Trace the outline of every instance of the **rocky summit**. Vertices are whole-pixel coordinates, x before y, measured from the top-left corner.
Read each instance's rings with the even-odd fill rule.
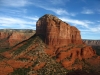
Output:
[[[91,46],[87,46],[87,45],[83,43],[81,37],[80,32],[76,27],[72,26],[71,26],[67,23],[64,22],[58,18],[52,15],[48,14],[47,14],[39,18],[39,19],[36,24],[36,32],[33,36],[28,39],[21,42],[14,46],[13,46],[8,50],[1,53],[0,54],[0,75],[83,75],[99,75],[100,73],[100,56],[97,55],[95,50],[93,50]],[[77,72],[80,71],[79,73]],[[92,74],[91,73],[92,71]]]
[[[36,26],[36,35],[40,35],[44,37],[44,41],[47,45],[56,46],[64,46],[72,43],[75,44],[82,44],[82,42],[80,32],[76,27],[72,26],[71,26],[67,23],[64,22],[58,18],[52,15],[49,15],[47,14],[45,15],[38,20]]]

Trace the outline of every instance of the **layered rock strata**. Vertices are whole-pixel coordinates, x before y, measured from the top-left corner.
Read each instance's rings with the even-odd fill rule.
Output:
[[[56,17],[55,16],[46,14],[47,15],[45,15],[38,20],[36,26],[36,34],[38,35],[42,35],[44,37],[44,41],[47,45],[56,46],[56,45],[59,46],[57,45],[62,46],[67,45],[71,43],[76,44],[82,44],[82,42],[80,32],[76,27],[72,26],[71,26],[68,24],[64,22]]]

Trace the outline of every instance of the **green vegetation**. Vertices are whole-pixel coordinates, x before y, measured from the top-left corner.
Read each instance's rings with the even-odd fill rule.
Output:
[[[72,44],[68,44],[68,46],[71,46],[72,47],[76,45]]]
[[[68,71],[62,67],[59,63],[55,62],[57,63],[51,64],[52,63],[48,64],[48,63],[41,69],[40,69],[37,71],[38,75],[66,75]]]
[[[0,54],[0,60],[6,59],[5,58],[5,57]]]
[[[83,48],[85,46],[81,44],[76,47],[77,48]]]
[[[28,68],[17,68],[19,69],[15,69],[10,75],[28,75],[28,72],[31,70]]]
[[[37,61],[36,60],[32,66],[33,68],[34,66],[35,68],[36,64],[40,63]]]
[[[1,48],[0,51],[0,53],[2,53],[11,49],[7,48]]]
[[[96,54],[100,56],[100,46],[92,46],[93,49],[96,50]]]
[[[18,60],[24,61],[28,61],[30,59],[26,58],[18,58]]]
[[[15,51],[14,54],[14,55],[18,55],[19,54],[23,51],[26,51],[24,50],[28,48],[26,47],[29,47],[32,42],[36,39],[36,38],[35,34],[33,38],[32,36],[28,41],[27,39],[27,43],[26,43],[22,46],[19,48],[17,48],[19,49]]]

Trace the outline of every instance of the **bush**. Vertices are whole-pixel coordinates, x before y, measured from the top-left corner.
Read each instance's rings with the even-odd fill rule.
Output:
[[[15,69],[10,75],[28,75],[28,72],[31,70],[28,68],[17,68],[19,69]]]

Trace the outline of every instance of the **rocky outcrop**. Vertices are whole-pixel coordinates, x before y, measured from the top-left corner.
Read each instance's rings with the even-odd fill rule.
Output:
[[[62,21],[56,17],[55,16],[46,14],[47,15],[45,15],[38,20],[36,26],[36,34],[38,35],[42,35],[44,39],[43,38],[44,42],[48,45],[55,46],[62,46],[67,45],[71,43],[78,44],[82,44],[82,42],[80,32],[76,27],[72,26],[71,26],[68,24]]]
[[[58,48],[58,49],[49,48],[46,50],[45,51],[47,54],[51,56],[56,58],[56,61],[62,63],[63,66],[67,69],[74,69],[72,68],[77,69],[82,69],[82,63],[80,64],[75,65],[74,63],[77,63],[75,62],[79,63],[84,60],[86,59],[90,59],[95,56],[96,56],[96,54],[95,50],[93,50],[91,46],[87,46],[82,44],[83,45],[68,44],[70,45],[59,47]]]
[[[9,29],[5,29],[3,30],[4,29],[0,30],[0,48],[6,48],[11,47],[29,38],[35,34],[35,31],[31,30],[18,30],[14,29],[16,30],[12,29],[14,30]]]

